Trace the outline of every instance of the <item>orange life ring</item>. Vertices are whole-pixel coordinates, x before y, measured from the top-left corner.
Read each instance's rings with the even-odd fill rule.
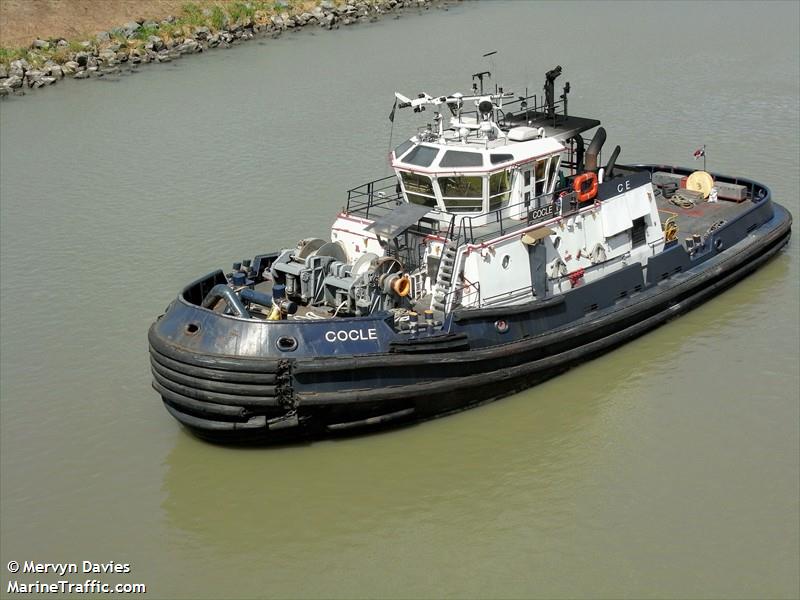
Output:
[[[598,182],[597,175],[592,172],[586,172],[576,177],[573,182],[573,189],[577,195],[577,200],[582,203],[589,201],[596,197],[598,189]],[[588,189],[585,187],[586,182],[590,182]]]

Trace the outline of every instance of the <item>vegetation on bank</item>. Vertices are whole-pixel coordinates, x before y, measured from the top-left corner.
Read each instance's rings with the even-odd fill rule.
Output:
[[[16,48],[0,47],[0,66],[7,69],[12,61],[23,59],[34,69],[40,69],[52,63],[61,65],[74,59],[78,52],[97,53],[109,47],[134,50],[143,47],[152,36],[157,36],[166,43],[172,40],[181,40],[192,37],[198,27],[206,27],[212,35],[236,24],[246,27],[254,25],[267,26],[273,23],[272,17],[294,18],[311,11],[319,4],[313,0],[276,0],[216,1],[211,0],[199,4],[191,2],[183,5],[179,14],[158,21],[138,19],[135,23],[122,24],[106,32],[69,39],[57,38],[32,40],[30,47]],[[362,0],[363,3],[375,6],[385,3],[378,0]],[[319,5],[332,8],[334,3],[323,0]],[[337,4],[346,5],[348,0],[337,0]]]

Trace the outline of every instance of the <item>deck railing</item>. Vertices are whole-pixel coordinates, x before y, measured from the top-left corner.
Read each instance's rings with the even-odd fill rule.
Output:
[[[374,219],[392,209],[403,201],[402,193],[397,187],[397,179],[393,174],[386,177],[369,182],[348,190],[348,197],[346,210],[348,213]]]
[[[454,307],[463,304],[465,299],[469,299],[469,305],[482,306],[481,297],[480,282],[471,282],[462,276],[461,285],[454,285],[444,296],[443,304],[446,313]]]
[[[464,215],[459,217],[459,222],[456,238],[456,243],[479,243],[491,238],[505,235],[553,218],[567,216],[578,211],[578,205],[572,206],[568,197],[561,197],[562,192],[571,192],[571,186],[567,185],[557,189],[550,193],[546,193],[530,200],[500,208],[494,211],[476,216]]]
[[[537,125],[549,125],[556,127],[559,120],[567,118],[567,102],[561,97],[555,100],[553,104],[552,111],[548,113],[548,108],[544,98],[540,98],[535,94],[520,96],[508,102],[504,102],[503,108],[500,112],[500,117],[498,121],[501,125],[506,122],[507,114],[513,112],[515,120],[523,116],[525,121],[531,121]]]
[[[562,192],[570,192],[571,188],[569,183],[551,193],[546,193],[530,200],[507,206],[475,216],[443,213],[434,208],[431,212],[438,213],[439,231],[432,225],[419,233],[438,233],[459,245],[463,243],[479,243],[488,238],[506,234],[528,227],[537,222],[568,215],[577,210],[577,205],[572,207],[567,198],[565,203],[560,196]],[[348,190],[347,213],[369,219],[375,219],[389,212],[403,201],[402,193],[396,189],[396,177],[388,176]]]

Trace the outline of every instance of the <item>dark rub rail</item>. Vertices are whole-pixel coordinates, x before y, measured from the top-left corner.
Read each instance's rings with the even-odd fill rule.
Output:
[[[270,420],[283,418],[292,407],[289,361],[281,359],[246,359],[189,352],[162,339],[151,330],[149,336],[151,369],[153,376],[153,387],[161,396],[168,411],[183,424],[194,429],[213,431],[266,428]]]

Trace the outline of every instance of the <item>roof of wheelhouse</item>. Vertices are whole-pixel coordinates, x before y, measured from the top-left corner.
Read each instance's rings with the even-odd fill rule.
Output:
[[[511,128],[519,126],[527,126],[535,128],[544,127],[546,131],[547,136],[560,141],[568,140],[578,134],[591,129],[600,125],[600,120],[574,116],[566,116],[558,114],[554,117],[548,116],[543,112],[522,110],[518,113],[506,113],[504,122],[500,122],[501,129]]]
[[[397,147],[393,152],[392,167],[418,172],[486,172],[558,153],[564,150],[564,146],[558,141],[550,137],[517,142],[501,139],[493,140],[487,144],[479,143],[456,144],[437,141],[421,141],[415,136]]]
[[[581,133],[601,125],[599,120],[567,115],[567,96],[570,90],[569,82],[565,85],[559,101],[555,99],[554,81],[562,72],[561,66],[546,73],[544,102],[527,93],[514,99],[514,94],[496,85],[494,92],[484,92],[484,76],[492,77],[489,71],[473,74],[472,95],[465,95],[459,92],[443,96],[431,96],[424,92],[412,99],[395,92],[395,107],[413,109],[415,113],[424,111],[428,107],[434,107],[433,123],[395,148],[391,155],[391,164],[396,169],[426,173],[477,173],[493,171],[560,153],[571,138],[579,138]],[[449,126],[445,126],[442,108],[447,108],[452,115]],[[394,107],[389,119],[394,120]],[[474,110],[468,110],[474,104]]]

